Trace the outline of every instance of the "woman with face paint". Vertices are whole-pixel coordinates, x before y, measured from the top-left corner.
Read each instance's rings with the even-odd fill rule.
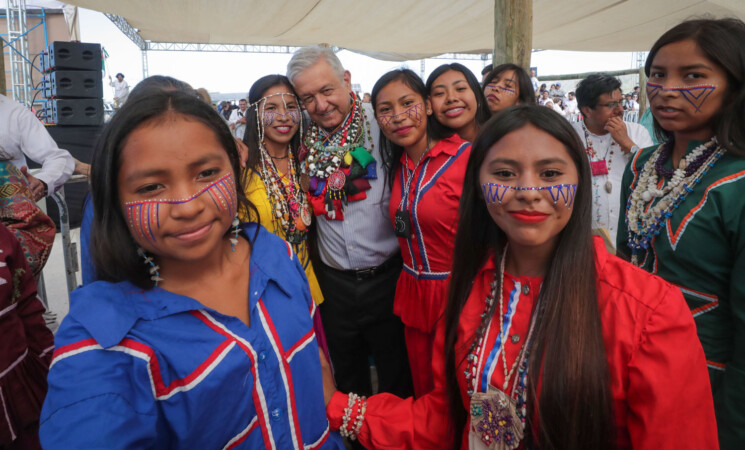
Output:
[[[665,33],[652,47],[645,68],[649,78],[646,88],[657,134],[663,144],[637,153],[626,170],[623,180],[622,205],[627,214],[619,220],[618,249],[631,255],[632,262],[680,287],[695,319],[699,336],[706,354],[717,413],[721,449],[745,449],[745,287],[742,276],[745,272],[745,102],[745,24],[737,19],[717,20],[693,20],[684,22]]]
[[[305,270],[311,289],[311,296],[318,305],[324,300],[308,254],[307,234],[313,215],[305,193],[300,187],[297,153],[300,143],[302,115],[297,97],[288,79],[282,75],[269,75],[259,79],[252,86],[248,94],[247,129],[243,140],[249,149],[247,164],[242,176],[248,199],[257,208],[262,225],[291,244]],[[255,220],[246,216],[245,220]]]
[[[480,85],[474,74],[466,67],[458,63],[443,64],[435,69],[427,79],[426,90],[432,109],[432,119],[441,125],[455,133],[463,139],[470,142],[475,138],[480,126],[486,122],[490,116],[489,108]]]
[[[44,448],[228,448],[344,448],[338,434],[330,433],[323,415],[323,384],[320,353],[313,329],[314,303],[310,297],[304,271],[292,246],[256,223],[239,223],[238,216],[255,216],[257,210],[243,195],[237,146],[226,124],[210,106],[190,94],[177,91],[151,91],[148,95],[130,99],[104,129],[93,156],[91,179],[95,220],[91,238],[92,257],[99,280],[72,293],[70,311],[59,328],[49,376],[49,389],[42,412],[40,437]]]
[[[589,163],[576,133],[567,121],[542,107],[522,104],[495,116],[483,127],[475,141],[466,170],[447,306],[438,324],[433,355],[434,390],[421,398],[404,400],[385,393],[365,399],[335,392],[326,410],[332,426],[354,434],[369,448],[477,449],[551,448],[556,449],[648,449],[717,448],[716,426],[704,355],[696,335],[695,325],[678,288],[607,253],[602,240],[591,236],[592,187]]]
[[[394,310],[405,325],[405,335],[415,395],[417,399],[433,389],[431,366],[435,326],[446,300],[449,274],[452,263],[453,236],[457,228],[458,205],[471,145],[433,119],[432,103],[427,99],[424,83],[412,70],[400,69],[388,72],[377,81],[372,92],[372,103],[381,132],[380,142],[382,158],[391,188],[390,214],[404,260],[404,268],[397,282]]]
[[[510,106],[521,104],[535,103],[536,99],[531,80],[529,75],[520,67],[514,64],[509,63],[496,66],[485,78],[482,84],[484,93],[490,112],[494,114]]]

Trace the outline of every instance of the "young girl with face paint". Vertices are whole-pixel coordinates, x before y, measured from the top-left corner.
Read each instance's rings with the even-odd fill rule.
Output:
[[[470,142],[474,139],[480,126],[488,120],[491,114],[480,85],[474,74],[466,67],[458,63],[443,64],[435,69],[427,79],[426,88],[433,112],[432,119],[440,124],[456,133],[463,139]]]
[[[330,434],[324,415],[321,364],[312,319],[315,308],[301,264],[291,246],[256,223],[240,224],[236,216],[256,213],[238,180],[239,160],[233,136],[216,111],[192,95],[176,91],[153,92],[127,102],[106,127],[93,155],[91,184],[94,204],[92,257],[100,280],[73,292],[70,311],[60,327],[49,377],[49,390],[42,413],[40,434],[44,449],[92,448],[96,447],[149,448],[343,448],[338,435]]]
[[[423,82],[412,70],[398,69],[385,74],[376,83],[372,92],[372,103],[381,132],[380,142],[383,161],[391,188],[390,215],[402,252],[404,267],[398,280],[393,312],[400,316],[403,322],[415,396],[420,397],[433,389],[431,366],[435,325],[446,299],[449,274],[452,263],[453,236],[457,227],[458,207],[465,169],[470,152],[470,144],[432,119],[433,110]]]
[[[494,114],[511,106],[522,104],[535,103],[536,99],[531,80],[529,75],[520,67],[514,64],[509,63],[496,66],[484,79],[482,84],[484,93],[490,112]]]
[[[706,354],[717,413],[721,449],[745,448],[745,287],[742,276],[745,272],[745,111],[745,23],[736,19],[718,20],[695,20],[684,22],[665,33],[652,47],[645,68],[649,78],[646,88],[657,134],[663,144],[637,153],[624,176],[621,202],[627,214],[619,220],[618,249],[630,254],[634,263],[678,286],[682,291],[695,319],[699,336]]]
[[[384,393],[365,400],[335,392],[326,408],[332,427],[356,434],[363,444],[372,448],[467,449],[553,448],[558,449],[640,449],[717,448],[716,425],[703,352],[698,342],[694,323],[679,289],[607,253],[602,240],[591,236],[592,187],[589,163],[576,133],[567,121],[542,107],[522,104],[495,116],[483,127],[475,141],[466,170],[447,307],[438,325],[433,356],[434,390],[421,398],[404,400]]]

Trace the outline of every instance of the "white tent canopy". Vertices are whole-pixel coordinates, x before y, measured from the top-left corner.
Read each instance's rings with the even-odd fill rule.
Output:
[[[300,46],[323,43],[387,59],[418,59],[445,53],[490,53],[494,42],[494,0],[191,0],[66,0],[70,4],[124,17],[145,41],[158,42]],[[646,51],[663,32],[684,19],[709,14],[715,17],[734,16],[745,20],[745,0],[533,0],[533,47],[544,49],[598,51]]]

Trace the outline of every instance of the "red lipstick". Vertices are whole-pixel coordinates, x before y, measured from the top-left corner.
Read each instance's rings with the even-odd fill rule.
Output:
[[[536,211],[519,210],[521,211],[510,211],[509,214],[517,220],[522,222],[531,223],[537,223],[541,222],[546,219],[550,215]]]

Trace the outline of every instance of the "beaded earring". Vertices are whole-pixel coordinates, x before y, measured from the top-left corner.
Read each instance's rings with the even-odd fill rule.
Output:
[[[137,252],[144,260],[144,264],[149,265],[149,272],[151,276],[150,279],[155,282],[155,287],[157,287],[159,282],[163,280],[159,275],[159,266],[154,263],[153,257],[149,256],[146,252],[142,247],[138,247]]]
[[[238,235],[240,232],[239,226],[240,222],[237,214],[236,212],[236,217],[233,219],[232,224],[232,229],[231,233],[233,234],[233,238],[230,238],[231,247],[231,251],[235,252],[238,241]]]

